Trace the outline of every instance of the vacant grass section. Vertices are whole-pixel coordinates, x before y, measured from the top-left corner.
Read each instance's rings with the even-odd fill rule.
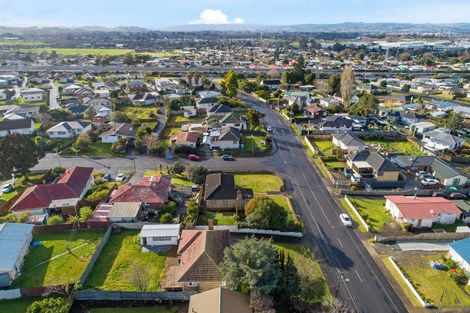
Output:
[[[411,142],[407,141],[395,141],[373,140],[366,140],[364,142],[370,145],[380,145],[381,147],[389,152],[400,152],[409,155],[424,155],[424,154],[419,148],[417,145]]]
[[[388,211],[386,211],[385,206],[385,200],[382,198],[362,198],[348,197],[348,198],[368,225],[373,228],[377,232],[382,232],[383,228],[386,223],[392,220],[392,218]]]
[[[149,273],[149,285],[146,291],[155,291],[159,289],[161,276],[162,277],[165,260],[165,255],[153,253],[154,252],[142,253],[138,237],[139,231],[131,230],[125,230],[120,233],[112,234],[109,240],[93,268],[85,284],[85,288],[92,289],[132,291],[138,291],[136,287],[129,281],[130,270],[133,262],[136,262],[147,269]]]
[[[38,234],[34,235],[34,240],[40,241],[43,246],[37,247],[31,247],[22,268],[22,275],[13,282],[13,287],[30,288],[34,287],[70,284],[77,282],[83,272],[100,241],[104,233],[103,231],[85,230],[73,230],[69,231]],[[56,256],[57,258],[46,263],[41,264]],[[67,247],[71,250],[69,254]]]
[[[126,107],[121,111],[124,113],[132,120],[137,119],[156,119],[156,115],[157,108],[154,106],[150,106],[138,107],[128,106],[130,107]]]
[[[271,198],[288,213],[288,221],[297,221],[297,219],[295,216],[295,212],[292,211],[290,207],[288,202],[290,201],[286,196],[282,195],[269,195],[270,199]]]
[[[25,313],[27,309],[33,302],[42,300],[38,297],[29,297],[27,298],[23,298],[8,300],[0,300],[0,312],[5,313]]]
[[[235,174],[235,182],[236,186],[244,188],[252,188],[254,193],[258,193],[277,192],[281,191],[281,188],[283,183],[281,179],[277,176],[272,174]]]
[[[323,154],[327,156],[332,154],[332,150],[334,149],[334,146],[332,142],[330,141],[314,141],[314,143]]]

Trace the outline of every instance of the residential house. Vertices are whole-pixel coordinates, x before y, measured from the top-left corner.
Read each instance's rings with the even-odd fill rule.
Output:
[[[89,108],[88,106],[82,105],[70,105],[72,106],[68,106],[67,109],[69,111],[76,117],[82,116]]]
[[[127,85],[128,85],[129,90],[133,92],[140,91],[146,91],[146,86],[144,82],[140,80],[132,80],[130,81],[129,81]]]
[[[220,287],[219,287],[201,293],[195,294],[190,297],[188,312],[189,313],[253,313],[250,304],[250,300],[249,296],[240,292]]]
[[[106,107],[110,108],[112,107],[112,103],[110,99],[102,98],[93,98],[87,97],[83,99],[83,105],[84,105],[95,110],[99,109],[97,108]]]
[[[74,84],[70,84],[62,89],[62,93],[67,96],[70,96],[76,94],[74,93],[80,90],[84,88],[80,85]]]
[[[362,129],[362,125],[354,122],[354,121],[345,117],[336,115],[334,116],[330,116],[326,117],[323,121],[318,124],[318,126],[321,131],[330,132],[343,132],[355,130],[360,130]]]
[[[316,105],[309,105],[304,108],[304,116],[316,119],[325,118],[328,114],[329,113],[325,110],[321,108]]]
[[[14,113],[22,116],[25,118],[30,118],[35,116],[39,114],[40,108],[40,106],[25,106],[21,105],[23,106],[14,106],[4,113],[5,115],[12,114]]]
[[[162,205],[168,202],[168,198],[171,188],[171,176],[167,175],[156,175],[154,176],[145,176],[138,182],[134,184],[121,185],[111,193],[110,198],[108,202],[112,204],[118,203],[141,202],[148,205],[149,209],[154,210],[158,209]]]
[[[133,140],[135,139],[135,132],[132,128],[132,125],[125,123],[121,123],[113,126],[112,128],[100,135],[101,141],[104,143],[114,143],[119,141],[120,139]]]
[[[187,118],[193,117],[197,116],[197,109],[193,106],[182,106],[181,108],[183,112],[183,116]]]
[[[232,113],[233,110],[231,108],[224,104],[220,104],[213,106],[208,112],[207,110],[207,115],[211,117],[217,115],[221,115],[223,116],[228,113]]]
[[[205,134],[202,141],[201,145],[208,145],[212,149],[228,150],[233,149],[240,149],[241,139],[240,131],[238,128],[230,127],[221,127],[223,128],[211,130],[210,132]]]
[[[453,109],[454,113],[455,113],[459,114],[465,118],[470,118],[470,107],[466,106],[459,106],[461,105],[457,106]]]
[[[218,265],[223,261],[224,255],[224,250],[229,246],[230,234],[228,230],[183,230],[180,239],[177,252],[179,261],[177,265],[171,266],[168,273],[164,288],[167,290],[184,290],[182,291],[194,290],[203,291],[213,289],[223,285],[223,274]]]
[[[433,130],[437,128],[438,127],[434,124],[430,122],[424,121],[426,122],[422,122],[418,123],[412,125],[413,128],[415,133],[422,134]]]
[[[197,144],[199,133],[197,132],[193,132],[187,131],[189,132],[180,132],[172,137],[171,138],[171,143],[176,145],[180,145],[187,146],[195,148]]]
[[[144,92],[146,93],[141,93],[133,94],[129,95],[129,98],[132,102],[134,106],[147,106],[156,105],[158,104],[160,100],[160,96],[155,92]]]
[[[462,174],[456,169],[439,158],[434,156],[412,156],[402,155],[392,158],[392,159],[397,165],[405,169],[410,170],[414,172],[423,171],[430,173],[439,180],[442,185],[446,186],[464,186],[467,182],[467,177]]]
[[[23,88],[25,89],[21,89],[20,93],[25,102],[33,102],[42,101],[43,99],[44,94],[44,90],[37,88]]]
[[[267,86],[271,92],[278,89],[281,83],[282,82],[278,79],[263,79],[260,84],[262,86]]]
[[[402,112],[399,112],[400,116],[399,118],[401,123],[405,125],[409,125],[416,124],[422,121],[424,121],[424,116],[413,111],[406,111]]]
[[[361,177],[366,178],[373,178],[380,182],[397,182],[400,177],[400,169],[392,162],[376,152],[371,151],[367,150],[362,150],[356,153],[346,155],[347,165],[352,169],[354,173],[361,175]]]
[[[462,212],[450,201],[441,197],[408,197],[399,195],[401,196],[385,196],[386,202],[385,207],[397,221],[410,225],[416,228],[432,227],[433,223],[446,224],[454,224]]]
[[[342,99],[338,97],[328,97],[320,99],[320,101],[319,105],[326,108],[334,108],[338,106],[342,105]]]
[[[468,275],[470,275],[470,237],[465,239],[456,241],[449,244],[449,257],[458,264],[459,267]]]
[[[24,258],[27,254],[33,237],[32,232],[35,225],[18,223],[4,223],[0,225],[0,249],[2,256],[0,259],[0,288],[9,287],[13,281],[19,276]]]
[[[142,206],[142,202],[120,202],[116,203],[100,203],[94,211],[94,213],[88,221],[92,223],[96,222],[117,223],[133,223],[137,222],[142,219],[143,215]]]
[[[214,97],[203,97],[205,98],[200,98],[196,100],[196,107],[199,109],[203,109],[207,111],[205,112],[209,112],[213,107],[217,105],[217,103],[218,99]]]
[[[21,120],[25,119],[25,117],[21,115],[14,113],[10,113],[12,114],[8,114],[4,115],[4,120]]]
[[[144,246],[158,247],[161,246],[177,246],[180,238],[180,233],[182,228],[182,224],[147,224],[143,226],[139,235],[141,245]]]
[[[209,116],[206,120],[209,125],[214,128],[227,127],[231,127],[236,128],[242,130],[247,128],[246,121],[241,117],[231,112],[223,114],[213,114]]]
[[[443,128],[439,128],[434,130],[426,132],[421,135],[423,135],[422,142],[425,148],[432,151],[436,151],[451,150],[463,147],[465,143],[465,140],[459,137],[455,136],[451,134],[449,129]]]
[[[353,134],[349,132],[343,132],[345,133],[334,134],[332,137],[332,141],[334,145],[350,153],[355,152],[369,148],[368,147],[368,145],[358,138]]]
[[[35,131],[35,125],[33,119],[18,119],[20,120],[12,119],[5,119],[0,122],[0,137],[4,137],[11,134],[32,135]]]
[[[7,99],[7,95],[5,91],[2,89],[0,91],[0,101],[2,101]]]
[[[77,135],[81,135],[92,129],[91,128],[91,124],[86,122],[76,121],[71,121],[69,122],[62,122],[48,129],[46,132],[50,138],[71,138]]]
[[[214,174],[210,174],[206,176],[204,192],[204,199],[207,210],[222,210],[226,211],[235,210],[243,210],[245,206],[253,197],[253,191],[250,189],[236,187],[234,175],[221,173],[216,173]]]
[[[58,181],[52,184],[43,184],[37,185],[27,188],[11,207],[10,211],[16,215],[19,215],[25,212],[29,212],[33,215],[51,214],[55,213],[72,215],[77,213],[76,208],[79,202],[93,185],[94,181],[92,173],[94,169],[87,167],[72,167],[67,169]]]

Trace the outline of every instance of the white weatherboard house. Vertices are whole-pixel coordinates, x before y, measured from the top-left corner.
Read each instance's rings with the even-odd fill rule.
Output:
[[[77,121],[71,121],[69,122],[62,122],[48,129],[46,132],[50,138],[70,138],[76,135],[80,135],[85,133],[91,129],[91,124],[89,123]]]
[[[28,252],[29,247],[33,237],[32,232],[34,225],[29,224],[9,223],[4,223],[0,225],[0,287],[9,287],[14,279],[19,275],[24,258]]]
[[[167,246],[172,245],[176,246],[180,238],[181,224],[155,224],[153,225],[143,225],[141,232],[139,236],[141,245],[146,246]]]
[[[44,90],[37,88],[26,88],[21,90],[21,96],[24,100],[26,102],[42,101],[43,100]]]
[[[467,238],[462,240],[456,241],[448,245],[450,246],[449,253],[450,258],[456,262],[467,274],[470,274],[470,238]]]

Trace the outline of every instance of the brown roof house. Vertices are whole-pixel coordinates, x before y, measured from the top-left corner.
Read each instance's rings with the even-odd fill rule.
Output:
[[[206,178],[204,192],[204,201],[208,210],[224,210],[228,211],[233,210],[243,210],[247,202],[253,198],[253,193],[252,189],[241,188],[237,188],[235,184],[235,180],[232,174],[216,173],[207,175]]]
[[[224,253],[225,248],[229,246],[230,234],[228,230],[183,230],[181,236],[178,246],[178,264],[170,267],[164,283],[166,290],[195,290],[204,291],[219,287],[223,284],[223,274],[219,268],[219,264],[223,261]]]
[[[199,132],[190,131],[188,132],[181,132],[171,137],[171,142],[172,144],[188,146],[192,147],[196,147],[199,135]]]
[[[250,301],[248,296],[240,292],[234,291],[224,288],[219,287],[208,291],[197,294],[191,296],[189,306],[188,313],[250,313],[254,312],[250,308]]]

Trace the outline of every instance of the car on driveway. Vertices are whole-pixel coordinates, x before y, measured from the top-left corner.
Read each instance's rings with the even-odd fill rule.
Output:
[[[110,182],[112,178],[111,179],[111,175],[110,173],[106,173],[103,177],[102,180],[105,182]]]
[[[225,161],[233,161],[234,159],[232,156],[228,154],[225,154],[221,156],[221,159]]]
[[[447,199],[448,197],[449,199],[449,193],[447,192],[435,191],[437,192],[433,192],[432,195],[434,197],[442,197]]]
[[[348,215],[344,213],[343,213],[339,215],[340,220],[343,225],[347,227],[352,227],[352,222]]]
[[[436,185],[440,183],[438,180],[430,178],[425,178],[421,180],[421,183],[423,186],[427,186]]]
[[[4,193],[8,193],[12,191],[13,191],[13,185],[10,183],[8,183],[4,185],[3,184],[1,192]]]
[[[116,182],[122,182],[126,180],[127,176],[125,173],[119,173],[116,177]]]
[[[464,200],[468,197],[466,195],[458,192],[453,192],[451,193],[450,193],[448,198],[450,199],[459,200]]]
[[[200,157],[194,154],[190,154],[189,156],[188,154],[188,160],[193,161],[199,161],[200,159]]]

